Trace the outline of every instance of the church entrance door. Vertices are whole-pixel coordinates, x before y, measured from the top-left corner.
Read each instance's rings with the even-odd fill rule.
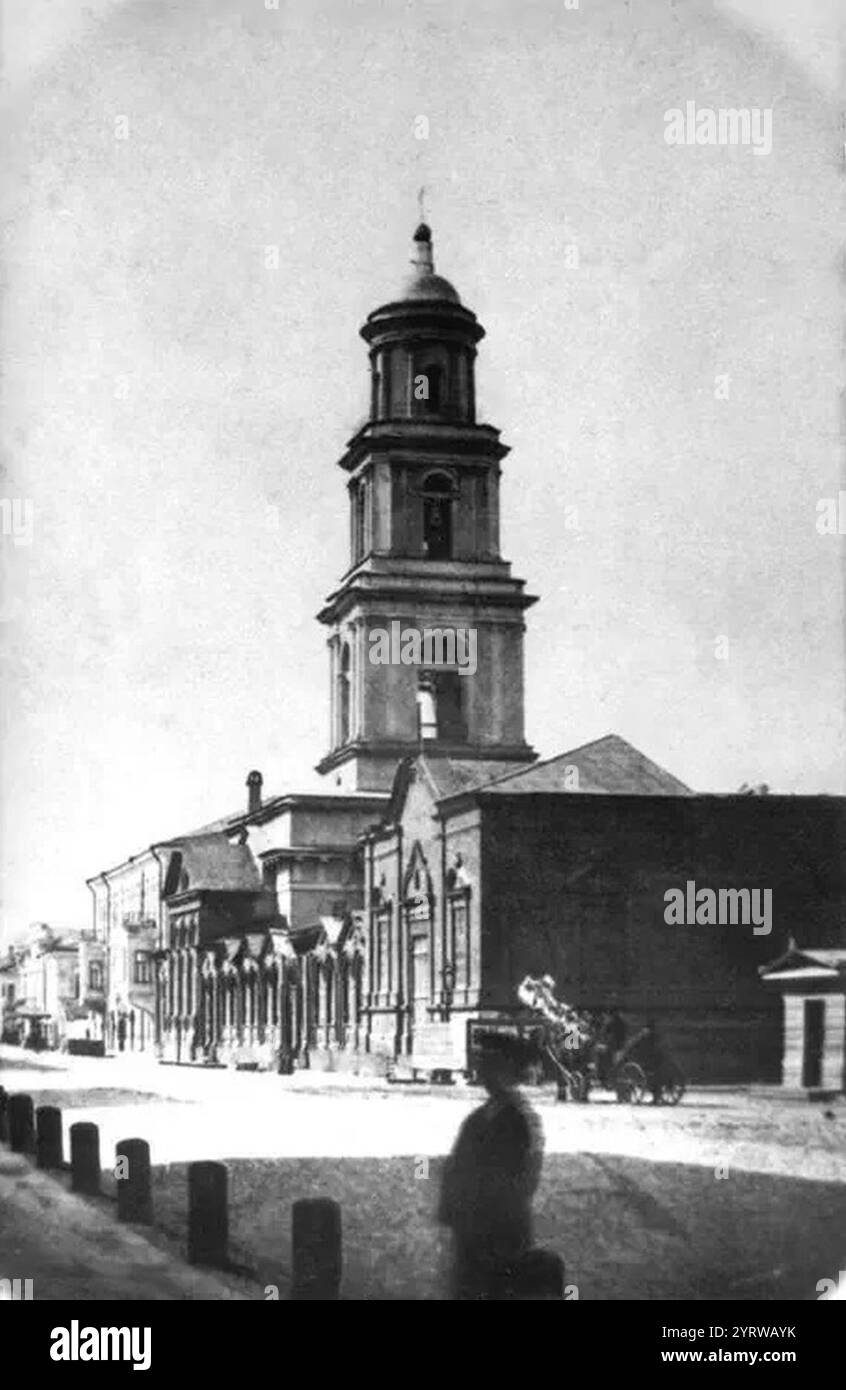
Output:
[[[413,937],[411,958],[412,972],[412,1030],[417,1036],[428,1021],[428,1009],[430,1001],[429,984],[429,946],[428,937],[423,935]]]
[[[408,960],[409,964],[408,998],[409,1004],[409,1052],[418,1045],[429,1021],[429,1007],[431,1003],[430,962],[430,934],[431,920],[429,904],[416,903],[408,910],[409,944]]]

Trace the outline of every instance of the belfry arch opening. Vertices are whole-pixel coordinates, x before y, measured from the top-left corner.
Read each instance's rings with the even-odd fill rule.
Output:
[[[422,671],[418,680],[417,702],[418,712],[418,738],[421,743],[438,740],[450,743],[461,743],[467,740],[467,724],[462,691],[461,677],[457,671]]]
[[[350,736],[351,720],[351,655],[349,643],[345,643],[342,647],[339,666],[338,679],[339,740],[340,745],[348,742]]]

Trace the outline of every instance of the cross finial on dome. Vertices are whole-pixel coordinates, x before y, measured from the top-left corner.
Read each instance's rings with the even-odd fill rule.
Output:
[[[415,244],[423,242],[431,244],[431,230],[426,221],[425,212],[425,197],[426,191],[425,186],[421,186],[417,196],[420,221],[413,238]]]
[[[419,274],[430,275],[434,274],[434,267],[431,229],[422,219],[413,236],[413,246],[412,263]],[[424,189],[420,188],[418,196],[422,215]]]

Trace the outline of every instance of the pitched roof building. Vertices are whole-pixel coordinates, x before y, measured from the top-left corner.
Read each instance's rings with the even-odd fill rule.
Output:
[[[824,947],[842,943],[846,911],[843,798],[701,797],[615,734],[539,762],[524,733],[524,642],[526,613],[535,601],[500,551],[500,479],[509,451],[496,428],[477,419],[475,369],[484,327],[435,268],[431,230],[421,223],[414,235],[411,273],[398,293],[370,314],[361,330],[370,361],[370,412],[339,460],[348,495],[350,542],[338,582],[317,617],[327,630],[331,693],[329,745],[318,765],[322,790],[263,798],[260,774],[249,774],[247,810],[150,849],[94,879],[95,919],[109,940],[112,1032],[127,1009],[141,1011],[141,1039],[177,1061],[218,1060],[255,1064],[406,1065],[426,1070],[466,1065],[468,1024],[512,1009],[523,974],[551,972],[584,1008],[615,1002],[637,1015],[660,1012],[692,1069],[718,1077],[770,1073],[777,1050],[777,1003],[761,985],[755,968],[791,930]],[[764,940],[759,921],[697,922],[696,879],[707,893],[779,890]],[[694,881],[694,921],[682,930],[666,918],[665,897]],[[156,989],[131,976],[154,957]]]

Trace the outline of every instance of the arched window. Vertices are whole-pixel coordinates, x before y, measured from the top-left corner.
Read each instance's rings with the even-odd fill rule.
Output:
[[[148,985],[153,982],[152,969],[152,958],[149,952],[145,951],[136,951],[134,957],[134,983],[140,985]]]
[[[423,537],[427,558],[436,560],[452,558],[452,504],[453,484],[446,474],[436,473],[429,475],[425,482],[423,492]]]
[[[349,644],[345,643],[341,652],[338,682],[339,734],[339,743],[344,745],[350,738],[351,679],[351,654]]]
[[[101,963],[97,962],[92,962],[89,966],[89,977],[88,986],[90,991],[95,992],[103,991],[103,967]]]
[[[470,968],[469,909],[470,889],[465,887],[452,892],[449,899],[449,918],[448,941],[451,952],[454,975],[453,987],[454,991],[466,990],[470,982]]]
[[[367,550],[369,541],[368,532],[368,495],[366,482],[360,480],[351,490],[352,528],[352,563],[357,563],[363,558]]]
[[[467,737],[467,725],[462,702],[462,679],[458,672],[452,671],[421,672],[418,684],[418,731],[420,740],[438,740],[454,743],[466,742]]]

